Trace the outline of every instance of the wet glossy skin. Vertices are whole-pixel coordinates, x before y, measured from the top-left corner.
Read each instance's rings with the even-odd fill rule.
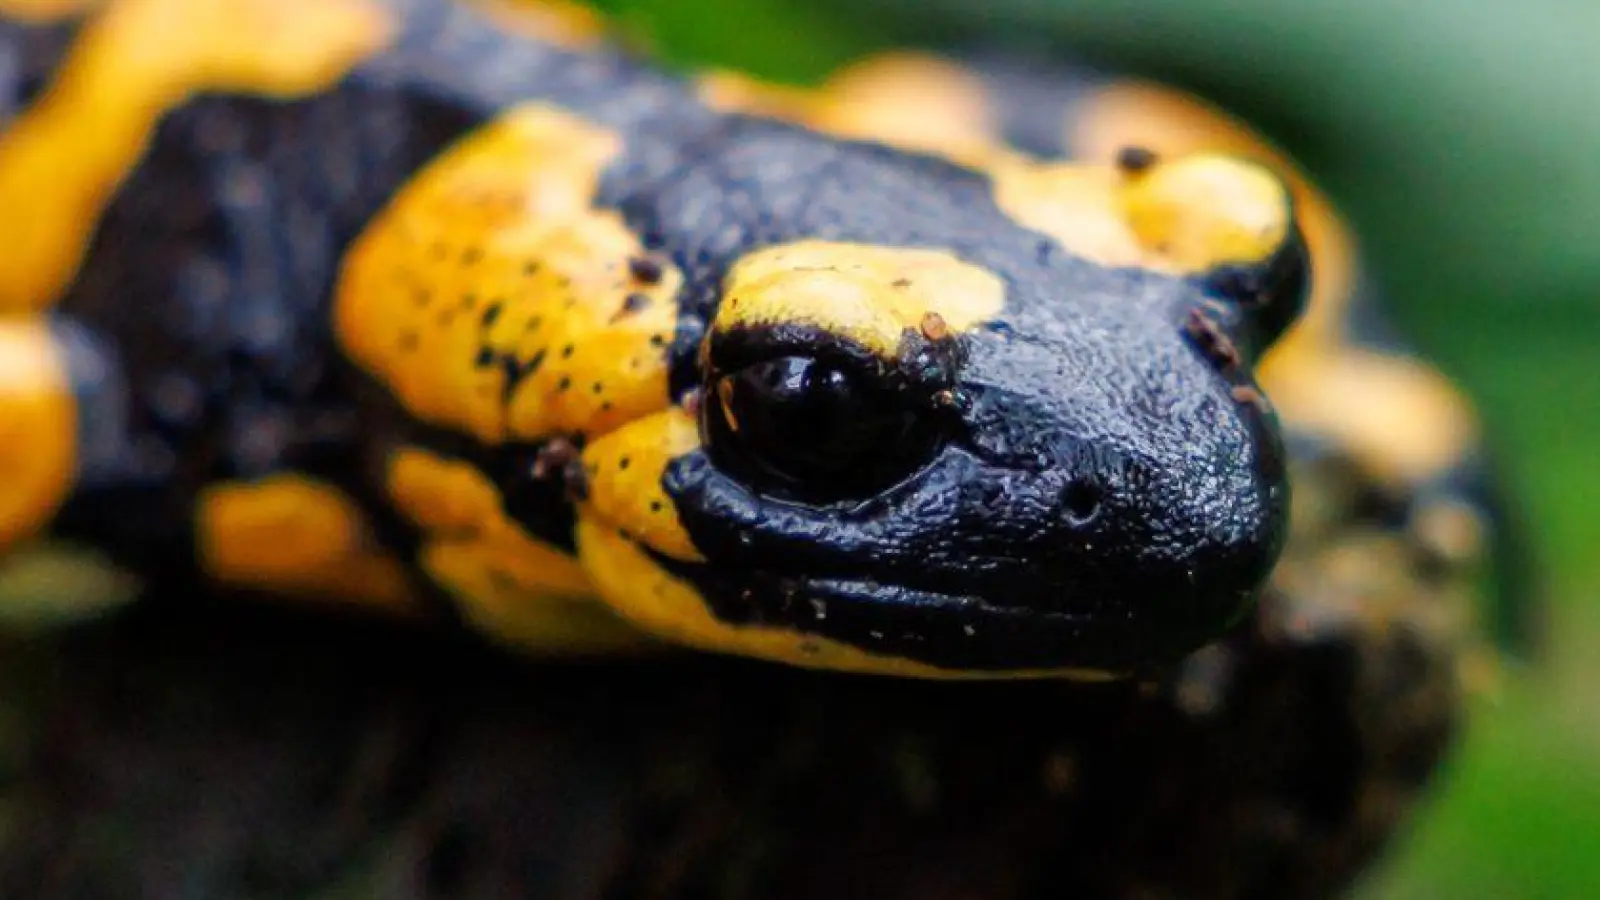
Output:
[[[823,474],[786,483],[739,459],[776,452],[755,435],[746,442],[720,425],[721,402],[713,395],[702,404],[710,446],[669,466],[665,485],[708,563],[678,570],[701,585],[724,619],[775,623],[956,668],[1052,667],[1120,668],[1161,659],[1212,636],[1244,611],[1280,548],[1286,501],[1279,437],[1257,406],[1235,400],[1233,388],[1250,382],[1244,369],[1224,374],[1184,331],[1185,318],[1208,299],[1191,281],[1089,264],[1008,218],[991,200],[985,178],[944,164],[863,148],[834,149],[809,135],[752,122],[747,135],[682,175],[691,197],[710,189],[746,191],[770,232],[757,236],[739,222],[695,222],[665,203],[658,213],[675,256],[693,258],[706,246],[717,248],[704,281],[717,281],[717,265],[755,243],[817,235],[865,244],[942,246],[998,275],[1007,286],[1001,313],[930,346],[912,338],[892,362],[842,363],[850,376],[885,393],[875,404],[908,413],[916,424],[912,437],[872,436],[853,468],[874,473],[858,480]],[[700,384],[771,356],[852,357],[825,333],[782,334],[780,326],[739,342],[713,334],[708,358],[694,375]],[[730,186],[714,175],[757,153],[775,163]],[[789,188],[802,166],[827,173],[802,192]],[[727,299],[708,291],[695,305],[708,309]]]
[[[1285,188],[1258,166],[1221,157],[1161,158],[1132,149],[1115,163],[1080,167],[902,150],[707,105],[696,88],[594,44],[582,29],[557,36],[441,3],[409,0],[364,15],[285,18],[297,52],[242,67],[276,103],[239,96],[172,99],[164,86],[215,77],[211,62],[164,57],[178,75],[113,80],[130,109],[171,104],[150,148],[114,197],[57,309],[58,327],[82,329],[68,362],[109,375],[79,382],[78,472],[55,528],[156,576],[188,572],[274,591],[328,588],[382,608],[448,608],[500,638],[538,650],[585,633],[610,648],[620,621],[665,642],[810,666],[919,676],[1120,675],[1174,660],[1245,615],[1282,548],[1288,501],[1280,433],[1251,367],[1301,307],[1306,261]],[[300,65],[319,34],[332,48],[314,71],[347,70],[327,91],[274,84],[274,65]],[[119,35],[142,34],[135,18],[90,22],[110,37],[83,51],[90,72],[121,72]],[[45,129],[91,115],[64,93]],[[248,548],[277,535],[288,552],[258,558]],[[382,573],[358,584],[335,575],[358,565]],[[35,81],[53,65],[42,45]]]

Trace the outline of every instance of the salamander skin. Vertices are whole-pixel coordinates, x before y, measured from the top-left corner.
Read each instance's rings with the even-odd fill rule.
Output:
[[[1216,155],[1085,167],[1045,205],[1029,187],[1038,167],[995,162],[983,169],[713,106],[694,88],[604,47],[550,44],[460,5],[411,1],[381,8],[387,38],[323,89],[289,99],[215,90],[175,50],[149,90],[193,77],[108,205],[58,303],[15,292],[14,305],[47,308],[77,402],[76,472],[53,529],[153,576],[190,572],[262,587],[325,588],[356,562],[373,572],[356,589],[398,607],[419,581],[497,635],[539,646],[573,616],[598,620],[588,589],[637,629],[670,642],[821,667],[920,675],[1121,674],[1172,661],[1245,615],[1281,548],[1288,505],[1280,437],[1249,366],[1298,311],[1306,268],[1286,189],[1262,167]],[[48,100],[11,130],[12,148],[72,114],[72,93],[40,94],[73,29],[12,30],[16,105]],[[84,29],[137,28],[140,5]],[[121,40],[70,45],[114,57]],[[279,58],[238,75],[269,81]],[[126,72],[116,88],[147,104]]]
[[[1473,598],[1486,557],[1514,557],[1466,400],[1389,334],[1344,225],[1287,161],[1229,119],[1165,89],[1052,66],[898,53],[867,60],[802,93],[714,71],[678,80],[601,44],[595,22],[569,10],[313,0],[119,0],[97,18],[41,19],[0,0],[0,117],[0,307],[0,546],[20,553],[57,539],[94,547],[149,581],[153,600],[242,588],[466,625],[530,653],[635,653],[683,646],[822,669],[921,677],[1139,676],[1138,682],[941,686],[719,664],[683,681],[583,683],[584,710],[649,709],[667,741],[707,710],[758,708],[772,720],[762,735],[825,734],[797,775],[740,724],[725,729],[749,773],[713,752],[709,769],[739,792],[735,815],[689,806],[661,854],[685,888],[746,882],[748,821],[772,848],[758,896],[803,896],[822,859],[870,885],[928,884],[927,814],[882,775],[876,742],[924,748],[954,834],[1007,822],[981,842],[1001,896],[1327,897],[1343,887],[1396,830],[1447,748],[1469,693],[1494,674]],[[171,17],[184,16],[197,39],[153,56],[134,52]],[[909,845],[899,866],[881,852],[884,838]]]

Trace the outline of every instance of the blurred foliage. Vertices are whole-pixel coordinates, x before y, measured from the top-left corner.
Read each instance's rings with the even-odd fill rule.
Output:
[[[1307,165],[1352,218],[1403,325],[1477,399],[1526,511],[1554,605],[1550,651],[1538,666],[1515,674],[1485,708],[1418,831],[1368,886],[1370,896],[1393,898],[1571,898],[1600,896],[1600,655],[1588,651],[1600,635],[1600,475],[1600,378],[1593,369],[1600,338],[1600,52],[1600,6],[1584,0],[1528,0],[1512,5],[1449,0],[886,0],[608,0],[635,38],[673,61],[738,67],[771,77],[805,82],[857,53],[899,42],[1007,40],[1186,85],[1253,120]]]

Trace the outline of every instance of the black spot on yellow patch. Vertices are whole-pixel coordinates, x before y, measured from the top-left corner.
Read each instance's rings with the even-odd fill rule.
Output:
[[[0,216],[0,241],[8,250],[0,259],[0,311],[40,310],[52,304],[71,279],[109,199],[142,156],[159,119],[193,94],[206,91],[235,92],[284,98],[304,95],[330,86],[355,63],[381,48],[392,36],[393,22],[381,7],[359,0],[143,0],[105,3],[93,13],[51,86],[0,134]],[[48,13],[36,2],[20,4],[24,12]]]
[[[281,475],[254,482],[225,482],[208,486],[199,497],[196,510],[197,556],[203,572],[218,583],[300,598],[351,602],[405,615],[420,610],[402,564],[379,547],[372,529],[357,505],[335,487],[298,475]]]
[[[598,434],[667,405],[667,355],[654,336],[674,327],[681,272],[657,259],[650,283],[621,281],[616,276],[646,254],[618,214],[591,206],[602,169],[621,147],[618,136],[553,107],[531,105],[511,110],[440,157],[395,197],[353,247],[342,273],[335,301],[336,332],[350,357],[384,383],[407,410],[423,422],[467,433],[490,445],[510,440],[536,441],[555,434]],[[438,294],[491,300],[477,315],[428,317],[387,288],[397,277]],[[417,251],[428,246],[458,248],[455,256],[432,260]],[[473,199],[492,189],[504,201],[487,208]],[[419,336],[411,352],[396,352],[401,334]],[[579,383],[604,383],[604,391],[570,389]],[[640,365],[617,370],[620,359],[639,359]]]
[[[34,534],[44,527],[72,488],[77,462],[77,408],[65,359],[44,322],[36,320],[0,321],[0,550]]]

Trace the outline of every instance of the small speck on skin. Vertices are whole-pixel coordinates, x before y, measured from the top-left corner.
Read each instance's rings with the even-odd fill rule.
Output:
[[[592,392],[597,395],[603,393],[603,383],[599,382],[595,382],[592,386]]]
[[[1122,147],[1118,152],[1116,158],[1116,165],[1118,169],[1127,174],[1139,174],[1151,168],[1158,160],[1158,154],[1148,148],[1135,145]]]
[[[912,281],[907,278],[899,278],[890,283],[892,287],[898,289],[907,289],[912,285]]]
[[[560,354],[562,359],[567,359],[571,358],[575,350],[575,345],[569,343],[563,347]]]
[[[463,252],[461,256],[461,261],[463,265],[474,265],[481,257],[482,253],[480,249],[476,247],[468,247]]]
[[[660,263],[652,257],[641,256],[630,259],[628,264],[630,273],[634,280],[640,284],[651,285],[659,283],[663,275],[663,269]]]
[[[536,275],[542,269],[539,261],[525,261],[522,269],[524,276],[530,276]]]
[[[622,456],[618,462],[618,468],[623,471],[627,470],[631,464],[631,458],[627,456]]]
[[[663,511],[663,505],[661,501],[657,500],[652,500],[649,505],[650,512],[658,514]]]
[[[558,382],[557,387],[557,391],[567,391],[571,386],[571,378],[568,376],[562,376]]]
[[[667,342],[666,336],[661,334],[651,335],[650,342],[651,346],[659,348],[665,346]]]
[[[652,303],[651,297],[641,293],[629,293],[625,299],[620,311],[620,315],[628,315],[637,313],[649,307]]]

